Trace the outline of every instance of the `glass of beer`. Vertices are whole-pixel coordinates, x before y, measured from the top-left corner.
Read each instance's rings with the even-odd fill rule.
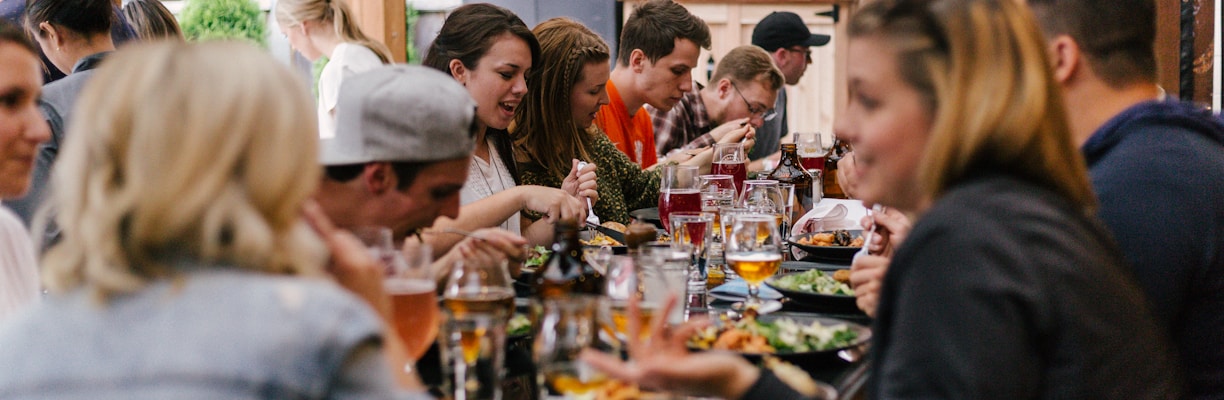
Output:
[[[586,395],[599,388],[609,380],[608,376],[582,361],[578,355],[585,349],[591,347],[597,334],[596,321],[598,297],[580,294],[572,294],[565,297],[544,300],[540,323],[540,334],[536,335],[534,348],[538,371],[544,384],[539,398],[573,398]]]
[[[742,192],[743,188],[743,184],[747,176],[747,170],[746,165],[748,161],[746,153],[742,143],[721,143],[715,144],[714,151],[714,156],[711,166],[711,174],[729,175],[733,177],[734,187]]]
[[[440,340],[445,381],[452,399],[500,399],[506,340],[506,326],[514,311],[514,293],[505,263],[483,263],[470,260],[462,260],[454,264],[443,291],[443,313],[444,319]]]
[[[440,313],[435,294],[436,284],[430,271],[432,253],[429,245],[411,242],[406,244],[402,252],[391,251],[390,275],[384,280],[384,290],[391,299],[395,329],[403,341],[411,358],[418,359],[424,355],[434,341],[440,324]]]
[[[726,239],[726,260],[730,267],[747,283],[749,296],[743,305],[744,309],[751,308],[764,309],[759,293],[760,284],[779,270],[782,260],[780,235],[776,215],[752,213],[738,215],[734,218],[730,235]]]

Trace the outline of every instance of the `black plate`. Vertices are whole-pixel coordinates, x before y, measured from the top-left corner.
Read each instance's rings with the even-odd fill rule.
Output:
[[[788,239],[791,245],[807,253],[810,258],[817,261],[829,261],[843,263],[849,263],[862,247],[834,246],[815,246],[798,243],[800,239],[807,238],[818,233],[828,233],[833,231],[824,231],[820,232],[813,232],[792,237]],[[862,236],[862,229],[848,230],[852,237],[858,237]]]
[[[627,246],[623,246],[624,240],[624,235],[620,234],[619,238],[608,234],[608,236],[615,240],[616,240],[623,244],[619,246],[611,246],[614,255],[619,255],[627,254]],[[579,238],[584,241],[589,241],[596,236],[597,232],[594,230],[588,230],[584,229],[579,232]],[[599,247],[601,246],[589,245],[584,245],[584,247]]]
[[[645,208],[631,211],[630,216],[641,221],[654,224],[658,229],[666,229],[662,224],[659,215],[658,207],[654,208]]]
[[[778,358],[796,365],[802,368],[808,368],[826,366],[832,363],[845,363],[842,359],[838,357],[838,353],[846,349],[858,347],[868,343],[871,337],[871,330],[866,326],[846,320],[815,316],[810,314],[779,312],[759,316],[759,321],[768,322],[781,318],[790,318],[803,325],[808,325],[817,320],[823,325],[845,324],[858,335],[857,339],[849,346],[817,351],[794,353],[778,353],[772,354]],[[762,355],[755,353],[738,353],[753,362],[759,362]]]
[[[806,305],[815,307],[832,308],[857,311],[856,298],[852,295],[834,295],[824,294],[808,291],[786,289],[774,284],[775,281],[783,276],[791,274],[772,276],[763,283],[777,291],[793,301]],[[830,274],[837,271],[818,268]]]

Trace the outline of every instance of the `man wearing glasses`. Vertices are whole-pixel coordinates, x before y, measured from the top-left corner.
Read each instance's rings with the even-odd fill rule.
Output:
[[[797,84],[811,62],[811,47],[822,46],[830,42],[830,35],[812,34],[799,15],[791,12],[773,12],[761,20],[753,30],[752,43],[770,53],[775,64],[784,76],[787,85]],[[779,151],[780,139],[789,132],[787,122],[787,94],[783,87],[778,92],[774,105],[777,115],[758,128],[756,134],[756,145],[749,154],[749,160],[759,160]]]
[[[704,87],[694,81],[692,89],[685,93],[675,106],[666,111],[646,105],[646,109],[651,113],[658,154],[662,157],[673,151],[683,151],[711,146],[728,133],[748,124],[755,128],[775,117],[774,100],[784,81],[782,73],[774,66],[769,54],[755,46],[745,45],[733,49],[720,60],[710,80],[711,84]]]

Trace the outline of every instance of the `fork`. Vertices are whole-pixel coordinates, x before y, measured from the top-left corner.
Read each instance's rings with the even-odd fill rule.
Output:
[[[862,248],[854,255],[855,259],[861,255],[873,255],[869,250],[869,246],[875,235],[878,225],[872,218],[872,227],[864,235],[864,240]],[[866,217],[873,217],[875,213],[884,213],[887,208],[878,204],[874,204],[871,209],[866,210]]]
[[[586,201],[588,208],[588,215],[585,221],[589,224],[598,225],[602,224],[599,218],[594,212],[591,200],[587,196]],[[579,161],[576,168],[580,171],[588,165],[588,163],[584,161]]]

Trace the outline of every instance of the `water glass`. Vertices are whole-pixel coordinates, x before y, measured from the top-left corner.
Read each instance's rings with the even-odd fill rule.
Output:
[[[683,300],[687,298],[688,290],[688,279],[693,249],[691,245],[666,242],[648,242],[641,247],[637,265],[640,269],[639,274],[643,296],[643,304],[650,304],[660,308],[664,303],[669,295]],[[684,322],[686,307],[673,307],[665,320],[670,324],[679,324]],[[704,302],[704,292],[696,294],[702,295],[698,298]]]
[[[702,212],[678,212],[672,214],[672,239],[674,243],[691,246],[693,250],[693,257],[689,269],[689,291],[704,291],[706,282],[705,265],[705,254],[706,246],[710,241],[712,234],[713,214]]]

